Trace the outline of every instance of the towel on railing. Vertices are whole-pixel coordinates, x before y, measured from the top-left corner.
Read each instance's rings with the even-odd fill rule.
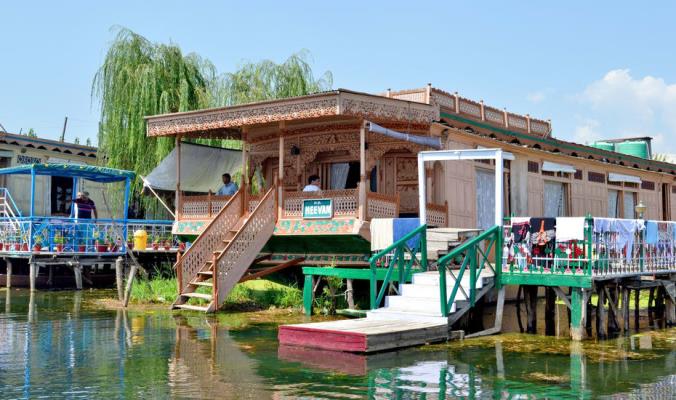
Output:
[[[574,240],[583,241],[584,239],[584,235],[585,217],[556,217],[556,239],[561,242]]]
[[[594,232],[597,233],[602,233],[609,232],[613,231],[613,225],[616,220],[611,218],[597,218],[595,217],[593,221],[594,227]]]
[[[645,243],[649,245],[656,245],[658,242],[658,226],[657,222],[653,221],[647,221],[646,224],[646,230]]]
[[[393,242],[397,241],[420,226],[420,220],[417,218],[395,218],[393,222]],[[415,248],[419,239],[419,234],[410,239],[406,242],[409,248]]]
[[[393,219],[389,218],[373,218],[370,223],[371,243],[371,251],[380,251],[392,245],[394,236],[393,231]]]
[[[633,251],[633,246],[635,238],[635,233],[644,229],[644,220],[629,220],[619,219],[614,221],[613,227],[618,234],[617,245],[620,250],[626,246],[626,262],[631,262]]]
[[[537,245],[541,246],[555,240],[556,232],[555,228],[556,222],[556,218],[530,218],[530,230],[531,236],[530,240],[533,245]]]
[[[528,240],[530,228],[530,217],[512,217],[510,221],[512,225],[511,231],[513,238],[514,243],[517,244]]]

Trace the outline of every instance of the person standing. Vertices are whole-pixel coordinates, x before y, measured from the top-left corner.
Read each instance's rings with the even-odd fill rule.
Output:
[[[75,217],[78,219],[91,219],[93,214],[95,219],[98,219],[97,208],[96,210],[95,202],[89,198],[89,194],[86,190],[82,192],[78,192],[76,198],[74,202],[75,206]]]
[[[320,177],[317,175],[311,175],[308,180],[308,185],[304,186],[303,192],[314,192],[319,191],[321,190],[320,185],[321,184]]]
[[[216,195],[223,196],[231,196],[235,194],[238,190],[238,185],[231,181],[231,175],[228,173],[224,173],[222,176],[223,186],[217,191]]]

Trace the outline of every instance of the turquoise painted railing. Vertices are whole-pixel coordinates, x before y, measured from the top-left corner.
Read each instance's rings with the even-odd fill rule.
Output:
[[[415,262],[418,261],[418,252],[420,255],[419,265],[422,271],[427,269],[427,248],[426,235],[427,225],[422,225],[409,233],[385,249],[372,256],[369,260],[371,274],[370,279],[370,308],[375,309],[379,307],[386,293],[395,270],[398,275],[398,281],[400,285],[404,283],[405,277],[410,275]],[[377,270],[384,267],[378,264],[387,264],[387,270],[379,292],[377,286]],[[410,246],[408,242],[412,242]]]
[[[440,304],[442,316],[448,316],[454,302],[459,291],[462,291],[472,307],[476,303],[477,282],[482,272],[485,268],[491,269],[495,275],[496,286],[500,286],[500,280],[502,253],[502,228],[498,224],[462,244],[443,257],[438,260],[438,268],[440,276]],[[447,271],[456,279],[450,295],[447,296]],[[470,278],[469,295],[461,286],[462,279],[465,273],[469,273]],[[457,275],[448,267],[450,263],[462,259]],[[489,259],[492,250],[495,250],[495,263],[491,264]]]

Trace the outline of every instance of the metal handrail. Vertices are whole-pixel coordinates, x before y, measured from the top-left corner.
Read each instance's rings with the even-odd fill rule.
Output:
[[[414,262],[417,258],[417,253],[420,252],[420,264],[423,269],[427,269],[427,243],[426,239],[427,225],[421,225],[398,240],[383,250],[370,257],[369,261],[371,274],[370,279],[370,309],[376,309],[381,303],[393,274],[395,267],[398,268],[398,280],[400,285],[403,284],[404,279],[411,272]],[[394,251],[394,256],[391,260],[388,266],[379,293],[377,290],[377,263],[388,256]],[[410,248],[407,244],[408,241],[418,236],[417,247]]]

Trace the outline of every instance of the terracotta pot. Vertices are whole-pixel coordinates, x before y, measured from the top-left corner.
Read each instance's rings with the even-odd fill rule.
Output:
[[[33,251],[37,252],[41,251],[41,244],[35,244],[33,247]]]
[[[107,246],[106,244],[97,244],[96,246],[97,252],[106,252],[108,247]]]
[[[4,246],[1,242],[0,245],[0,251],[4,250],[3,249],[3,245]]]
[[[86,252],[86,245],[79,245],[78,247],[78,251],[81,252]]]
[[[29,252],[29,247],[27,243],[23,243],[21,247],[21,251],[27,252],[28,250]]]
[[[171,249],[171,243],[169,242],[165,242],[164,247],[164,249],[168,251],[169,250]]]
[[[63,251],[63,246],[65,245],[61,244],[56,244],[55,246],[57,254],[58,253],[59,253]]]
[[[14,246],[14,251],[20,251],[21,249],[21,245],[19,243],[15,243]]]
[[[159,243],[153,243],[152,245],[152,249],[154,250],[158,250],[159,248]]]

